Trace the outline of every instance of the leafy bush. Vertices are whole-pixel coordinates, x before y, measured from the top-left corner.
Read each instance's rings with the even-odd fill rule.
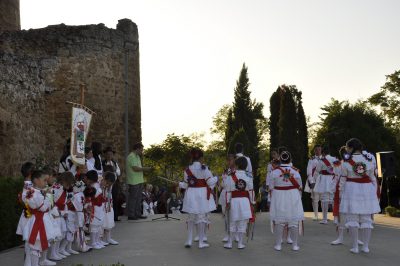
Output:
[[[385,208],[385,213],[391,217],[400,217],[400,210],[395,208],[396,207],[389,206]]]
[[[16,235],[16,230],[18,223],[22,210],[22,206],[18,202],[18,193],[22,191],[23,186],[23,182],[22,178],[8,178],[0,177],[0,240],[0,250],[8,249],[9,248],[14,247],[22,243],[20,237]]]

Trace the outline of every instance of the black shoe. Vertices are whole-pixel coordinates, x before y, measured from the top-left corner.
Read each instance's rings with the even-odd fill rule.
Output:
[[[142,219],[147,219],[147,216],[140,216],[137,218]]]
[[[138,218],[136,217],[128,217],[128,220],[138,220]]]

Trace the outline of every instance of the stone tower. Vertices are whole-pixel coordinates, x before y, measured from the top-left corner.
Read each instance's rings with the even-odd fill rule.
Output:
[[[20,20],[20,0],[0,0],[0,31],[7,31],[5,30],[12,31],[19,30],[21,29]]]

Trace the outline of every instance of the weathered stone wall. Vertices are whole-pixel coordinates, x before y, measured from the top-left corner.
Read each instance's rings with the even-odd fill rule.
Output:
[[[18,0],[0,0],[0,31],[9,30],[19,30],[21,29],[20,24],[20,1]]]
[[[129,137],[130,147],[141,138],[141,123],[138,32],[135,23],[125,19],[118,22],[117,29],[110,29],[102,25],[73,26],[57,25],[35,30],[6,32],[0,33],[0,163],[0,176],[18,174],[21,162],[43,155],[47,160],[56,161],[60,157],[65,139],[70,136],[71,116],[71,105],[64,103],[68,101],[79,102],[80,98],[79,84],[86,83],[85,104],[95,112],[89,135],[89,141],[94,140],[102,142],[104,146],[111,145],[115,148],[117,159],[123,167],[125,133],[124,128],[125,102],[125,54],[127,54],[127,76],[129,113]]]

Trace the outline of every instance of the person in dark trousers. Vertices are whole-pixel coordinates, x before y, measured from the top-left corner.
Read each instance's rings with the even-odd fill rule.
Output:
[[[128,220],[146,219],[146,217],[142,215],[141,202],[142,204],[142,195],[144,179],[143,174],[145,172],[151,171],[152,167],[143,167],[141,157],[143,153],[143,143],[136,143],[133,147],[133,151],[129,154],[126,160],[127,174],[127,183],[129,187],[128,190],[129,193],[127,205],[128,209]]]

